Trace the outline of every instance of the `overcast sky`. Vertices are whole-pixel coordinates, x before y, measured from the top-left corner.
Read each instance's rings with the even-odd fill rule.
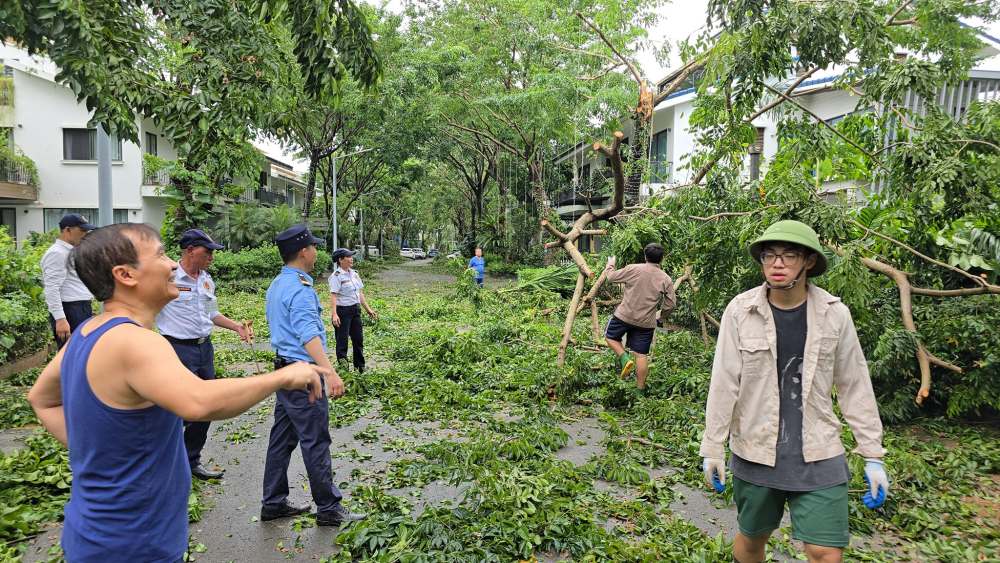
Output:
[[[704,27],[706,19],[706,9],[708,0],[676,0],[664,6],[664,15],[654,28],[649,30],[649,39],[657,49],[668,43],[671,47],[667,66],[662,66],[657,62],[652,49],[639,53],[637,59],[646,76],[654,82],[662,78],[669,68],[680,63],[676,47],[677,43],[695,34]],[[391,11],[402,11],[403,0],[361,0],[374,5],[386,4]],[[987,32],[996,37],[1000,37],[1000,23],[995,23],[986,27]],[[275,155],[280,155],[280,148],[272,144],[259,145]],[[296,170],[305,170],[308,164],[304,161],[295,161]],[[285,156],[280,158],[291,162],[291,157]],[[979,22],[969,22],[975,24]]]

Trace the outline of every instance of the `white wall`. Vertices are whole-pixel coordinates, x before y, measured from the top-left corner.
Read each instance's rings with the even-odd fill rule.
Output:
[[[97,161],[67,161],[63,159],[63,128],[86,128],[90,115],[84,104],[78,104],[70,89],[41,76],[15,69],[14,143],[21,151],[35,162],[39,173],[39,200],[16,206],[17,238],[22,241],[33,231],[44,231],[44,208],[98,208]],[[128,209],[127,218],[133,222],[147,222],[159,228],[164,216],[166,201],[159,197],[141,197],[143,147],[131,142],[122,141],[122,161],[112,161],[113,209]],[[158,134],[157,155],[170,161],[177,158],[176,150],[150,119],[143,119],[139,124],[139,138],[144,144],[146,131]]]
[[[813,94],[796,98],[803,106],[814,112],[820,117],[825,120],[844,115],[855,111],[859,101],[859,98],[847,92],[838,90]]]

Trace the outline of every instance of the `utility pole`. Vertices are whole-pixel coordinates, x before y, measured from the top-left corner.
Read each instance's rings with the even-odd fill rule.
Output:
[[[103,125],[99,124],[96,129],[96,145],[98,165],[98,201],[99,205],[98,226],[107,226],[113,224],[113,194],[111,172],[110,145],[110,138]]]
[[[336,162],[335,155],[330,157],[329,173],[332,187],[332,214],[331,218],[332,222],[332,247],[329,249],[332,254],[339,246],[338,235],[337,191]]]
[[[338,228],[337,197],[337,190],[336,159],[360,154],[373,149],[369,148],[338,156],[335,154],[330,155],[330,165],[331,187],[333,202],[332,207],[333,211],[332,216],[332,236],[333,246],[331,252],[336,250],[339,246]]]

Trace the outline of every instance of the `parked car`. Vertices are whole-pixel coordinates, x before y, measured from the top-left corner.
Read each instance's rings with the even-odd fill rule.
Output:
[[[434,248],[435,249],[431,249],[427,252],[427,256],[430,258],[436,258],[439,254],[439,253],[438,249]]]
[[[459,251],[453,251],[446,256],[446,258],[451,259],[460,258],[462,257]]]
[[[427,258],[427,254],[426,253],[423,249],[419,248],[416,248],[412,249],[414,253],[414,259],[423,259]]]
[[[416,250],[411,248],[400,248],[400,256],[404,258],[415,259],[416,257]]]

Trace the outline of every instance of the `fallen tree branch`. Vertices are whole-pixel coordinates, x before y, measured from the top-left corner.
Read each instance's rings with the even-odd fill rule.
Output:
[[[611,42],[599,27],[586,18],[579,10],[574,13],[581,21],[597,34],[602,41],[608,46],[617,59],[627,67],[637,83],[642,84],[643,79],[635,66],[625,57],[621,53]]]
[[[899,291],[901,321],[905,329],[917,338],[918,334],[912,312],[912,287],[906,273],[899,269],[871,258],[861,257],[861,262],[870,269],[887,276],[895,282]],[[920,406],[929,395],[931,384],[930,361],[929,355],[922,343],[917,339],[916,355],[921,376],[921,383],[914,401]],[[838,246],[827,243],[827,247],[843,258],[847,253]]]
[[[576,309],[580,300],[586,277],[582,271],[578,275],[573,296],[568,308],[566,319],[564,323],[562,339],[560,343],[558,355],[558,366],[564,366],[566,349],[572,338],[572,329],[576,316]]]
[[[748,216],[756,214],[772,208],[780,207],[780,204],[771,204],[751,211],[739,212],[724,212],[715,214],[707,217],[695,216],[688,216],[689,219],[701,221],[713,221],[721,218],[743,216]]]
[[[864,225],[855,219],[850,218],[849,222],[858,227],[867,233],[882,239],[908,251],[913,254],[926,261],[959,274],[974,281],[981,286],[986,287],[991,286],[985,280],[966,271],[937,260],[930,257],[920,252],[914,248],[904,243],[893,238],[873,230]],[[995,286],[997,291],[994,292],[1000,293],[1000,286]]]
[[[815,119],[816,123],[825,127],[853,147],[867,156],[882,169],[888,171],[888,169],[877,156],[861,146],[856,142],[843,134],[821,117],[785,93],[777,90],[765,83],[764,87],[791,103]]]

